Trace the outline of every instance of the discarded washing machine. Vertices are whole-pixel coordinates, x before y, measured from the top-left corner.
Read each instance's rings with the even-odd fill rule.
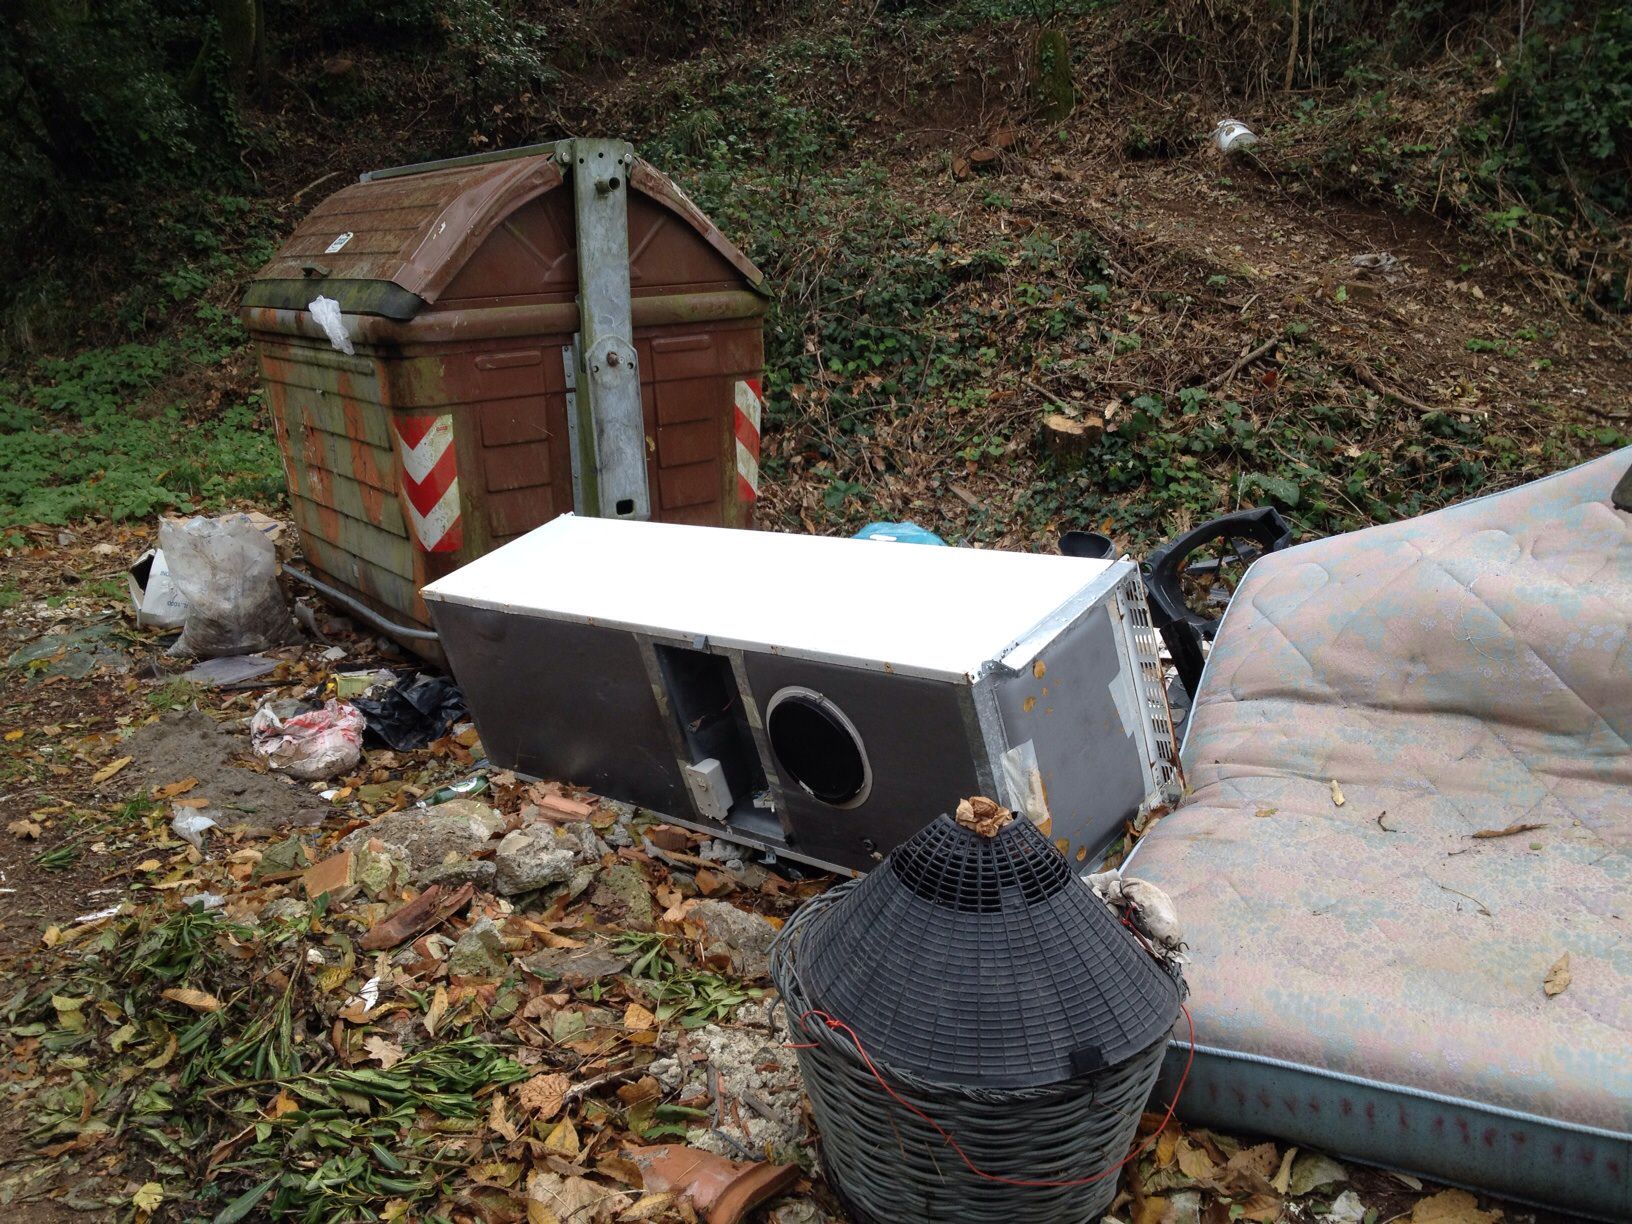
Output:
[[[660,813],[680,824],[819,865],[864,872],[919,829],[919,813],[947,810],[967,794],[990,793],[1028,816],[1072,860],[1084,864],[1141,810],[1177,798],[1178,774],[1156,644],[1137,570],[1132,563],[959,548],[910,548],[856,540],[566,516],[549,523],[425,587],[424,597],[493,764],[526,775],[564,780]]]

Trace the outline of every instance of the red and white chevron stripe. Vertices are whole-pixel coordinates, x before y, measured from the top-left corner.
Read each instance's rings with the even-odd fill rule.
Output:
[[[757,500],[759,485],[759,467],[762,403],[761,382],[757,379],[738,380],[734,386],[736,454],[739,494],[744,503]]]
[[[456,551],[462,544],[462,523],[452,416],[399,416],[394,416],[402,473],[402,485],[415,533],[421,548],[428,552]]]

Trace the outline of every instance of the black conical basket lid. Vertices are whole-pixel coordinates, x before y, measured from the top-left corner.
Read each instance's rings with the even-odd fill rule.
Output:
[[[1123,1062],[1164,1036],[1181,1009],[1178,983],[1157,964],[1029,819],[1017,818],[991,838],[980,837],[944,814],[891,853],[849,895],[815,920],[798,944],[795,964],[800,986],[812,1006],[851,1026],[874,1062],[930,1081],[997,1088],[1034,1087],[1057,1083]]]

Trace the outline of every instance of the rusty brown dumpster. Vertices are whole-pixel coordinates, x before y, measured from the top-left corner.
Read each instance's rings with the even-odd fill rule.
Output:
[[[500,154],[373,172],[316,207],[248,288],[240,311],[255,343],[310,578],[429,658],[441,657],[419,591],[421,585],[564,512],[619,515],[693,524],[751,527],[757,490],[765,296],[762,275],[667,178],[614,141],[568,141]],[[593,181],[582,161],[612,152]],[[639,486],[612,490],[618,464]]]

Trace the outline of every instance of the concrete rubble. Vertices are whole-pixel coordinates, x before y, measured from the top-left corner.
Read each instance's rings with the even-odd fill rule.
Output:
[[[428,809],[409,809],[380,816],[369,825],[354,831],[340,842],[341,849],[351,850],[364,846],[372,839],[400,848],[408,855],[414,883],[429,883],[425,875],[451,860],[465,860],[486,849],[491,838],[505,827],[505,820],[488,805],[470,799],[455,799]]]
[[[723,957],[732,973],[745,979],[757,979],[769,973],[769,949],[777,934],[776,928],[762,916],[719,900],[701,900],[691,908],[687,917],[701,926],[704,936],[704,952],[707,957]]]
[[[732,1025],[710,1024],[685,1035],[675,1057],[654,1060],[649,1069],[666,1091],[675,1091],[683,1099],[707,1096],[712,1116],[708,1124],[688,1133],[687,1141],[694,1146],[736,1159],[789,1158],[800,1146],[804,1133],[801,1111],[802,1089],[795,1054],[786,1047],[790,1039],[779,1001],[773,998],[741,1007]]]
[[[569,880],[583,848],[549,826],[540,824],[511,831],[504,836],[494,852],[496,890],[504,895],[513,896]]]
[[[453,945],[448,955],[448,972],[451,977],[502,978],[508,972],[509,960],[502,933],[490,917],[482,917],[472,924]]]

